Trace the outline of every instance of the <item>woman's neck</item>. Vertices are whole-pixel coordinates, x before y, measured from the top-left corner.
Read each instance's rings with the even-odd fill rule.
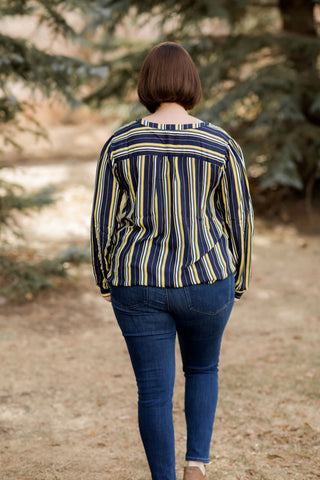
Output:
[[[182,106],[176,103],[162,103],[154,113],[144,118],[144,120],[156,123],[169,124],[177,124],[198,123],[202,121],[188,114],[188,112]]]

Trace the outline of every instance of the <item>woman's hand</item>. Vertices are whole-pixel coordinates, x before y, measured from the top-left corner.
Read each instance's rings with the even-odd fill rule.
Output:
[[[240,299],[239,298],[235,298],[234,301],[234,303],[236,303],[240,301]]]
[[[111,295],[107,296],[103,298],[108,302],[111,303]]]

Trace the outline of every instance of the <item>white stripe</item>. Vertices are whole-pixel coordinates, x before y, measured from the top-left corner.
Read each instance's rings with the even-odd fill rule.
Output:
[[[178,287],[179,285],[179,277],[178,275],[180,270],[179,267],[181,264],[182,239],[180,230],[178,208],[178,196],[177,179],[177,175],[176,170],[179,170],[174,168],[173,186],[174,194],[173,192],[174,198],[174,222],[176,227],[176,231],[178,239],[177,246],[177,250],[175,258],[174,273],[173,272],[175,286]]]
[[[164,193],[164,200],[163,205],[164,211],[165,227],[165,231],[163,237],[161,241],[161,247],[158,264],[158,269],[156,274],[157,282],[157,286],[162,286],[161,268],[165,251],[165,245],[169,235],[169,219],[168,196],[167,173],[167,165],[168,159],[164,156],[163,161],[164,168],[163,169],[163,176],[162,181],[163,179]]]
[[[192,160],[189,156],[188,161],[188,173],[189,183],[188,181],[189,187],[189,196],[191,204],[190,208],[190,212],[191,234],[191,242],[192,260],[193,262],[197,260],[196,254],[195,243],[195,207],[193,201],[193,192],[195,187],[193,183],[192,166]]]

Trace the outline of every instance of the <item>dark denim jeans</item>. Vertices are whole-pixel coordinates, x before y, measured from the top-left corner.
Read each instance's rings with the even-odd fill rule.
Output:
[[[231,312],[234,300],[234,278],[231,276],[226,279],[210,284],[204,284],[178,288],[163,288],[139,286],[111,288],[112,305],[118,322],[126,341],[136,378],[138,389],[138,412],[140,432],[153,480],[175,480],[175,455],[172,401],[175,377],[175,339],[178,334],[185,378],[185,412],[187,428],[187,443],[186,460],[209,462],[209,452],[218,393],[218,365],[222,335]]]

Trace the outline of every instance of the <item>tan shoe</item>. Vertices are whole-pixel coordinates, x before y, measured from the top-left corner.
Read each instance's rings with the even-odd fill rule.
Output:
[[[183,480],[207,480],[207,479],[206,475],[203,475],[203,474],[199,467],[193,466],[191,467],[185,467],[184,469],[184,473]]]

